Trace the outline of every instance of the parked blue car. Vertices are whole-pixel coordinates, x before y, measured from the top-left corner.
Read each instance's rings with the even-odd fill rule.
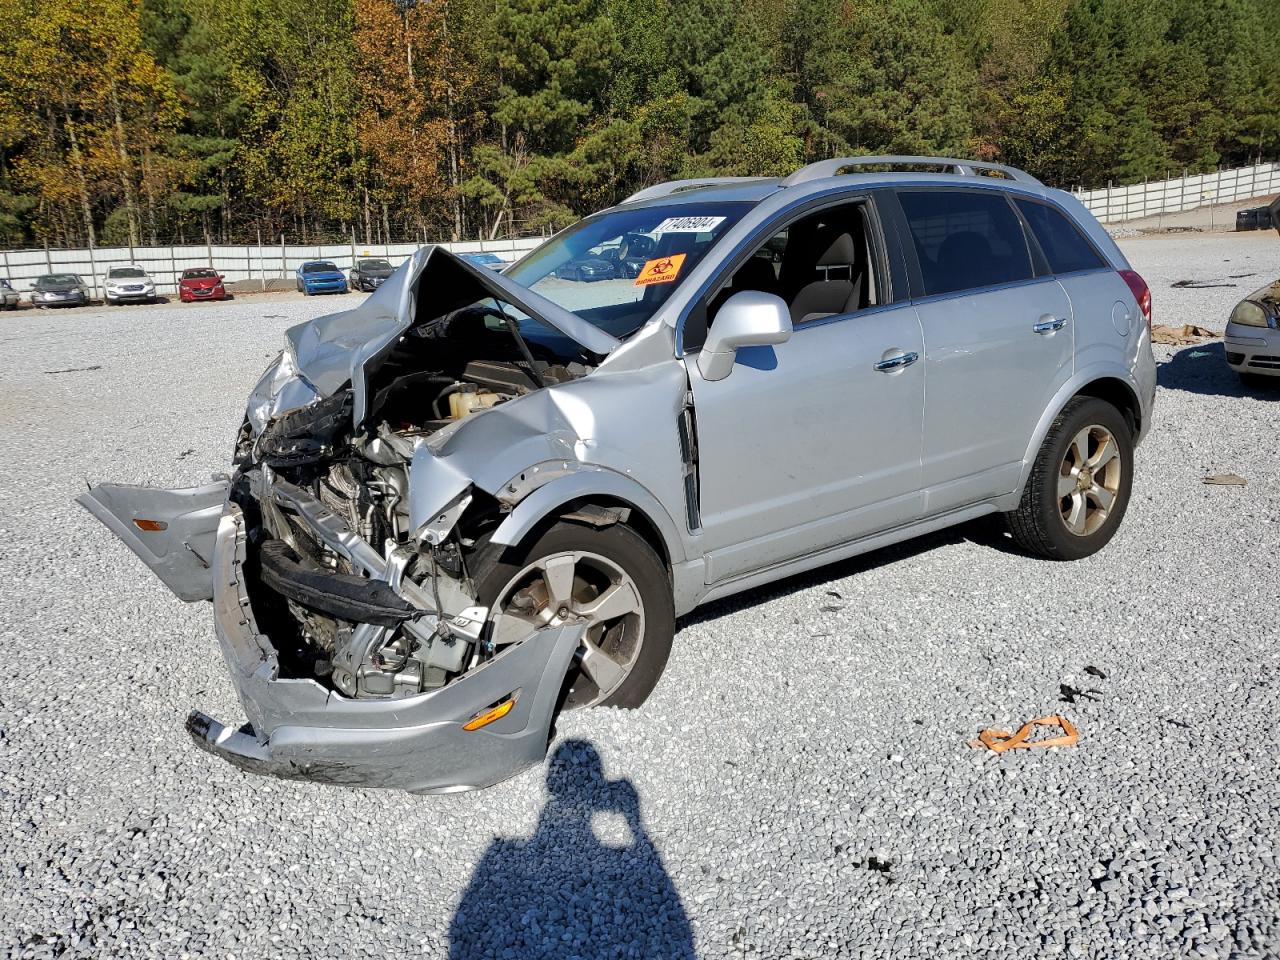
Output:
[[[345,275],[330,261],[319,260],[304,262],[296,271],[297,290],[309,296],[321,293],[337,293],[346,294],[349,288]]]

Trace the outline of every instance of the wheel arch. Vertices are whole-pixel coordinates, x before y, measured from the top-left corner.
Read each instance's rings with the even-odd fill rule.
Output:
[[[1024,454],[1018,487],[1010,496],[1010,504],[1003,505],[1002,509],[1013,509],[1020,499],[1028,481],[1038,453],[1053,423],[1068,403],[1077,397],[1084,396],[1100,399],[1116,407],[1129,423],[1136,441],[1144,427],[1142,407],[1137,388],[1127,371],[1106,366],[1083,369],[1058,391],[1042,416]]]
[[[1085,396],[1094,397],[1109,403],[1120,411],[1128,423],[1135,438],[1140,434],[1144,426],[1142,409],[1135,389],[1122,379],[1112,376],[1105,376],[1090,381],[1082,386],[1072,397]]]
[[[504,546],[516,546],[552,523],[588,505],[602,508],[628,511],[624,520],[619,520],[638,534],[653,548],[667,569],[687,559],[684,544],[670,515],[653,495],[636,481],[611,471],[596,470],[589,473],[563,476],[540,487],[516,505],[494,532],[489,542]]]

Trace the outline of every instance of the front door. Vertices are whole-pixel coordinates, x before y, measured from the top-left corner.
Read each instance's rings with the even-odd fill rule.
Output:
[[[923,363],[916,362],[877,370],[884,361],[923,355],[923,341],[914,309],[905,304],[796,328],[790,341],[773,348],[749,348],[726,379],[710,383],[701,378],[694,356],[686,360],[693,392],[698,438],[699,496],[709,584],[718,582],[915,520],[921,514],[920,449],[924,399]]]

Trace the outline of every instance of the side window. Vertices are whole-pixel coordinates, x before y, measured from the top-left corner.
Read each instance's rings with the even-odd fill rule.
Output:
[[[924,295],[929,296],[1029,279],[1034,275],[1022,224],[1002,193],[956,190],[900,191],[898,195],[917,254],[924,285]]]
[[[1016,204],[1029,224],[1049,263],[1050,270],[1057,275],[1108,266],[1076,226],[1062,213],[1048,205],[1026,200],[1015,200]]]
[[[857,311],[881,302],[882,280],[877,276],[866,201],[856,201],[830,207],[788,223],[757,247],[705,305],[694,308],[686,319],[683,344],[687,352],[700,347],[721,306],[734,294],[746,290],[757,290],[779,296],[788,304],[794,324]]]

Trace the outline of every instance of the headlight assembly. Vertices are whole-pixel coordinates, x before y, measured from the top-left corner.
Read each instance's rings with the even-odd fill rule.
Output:
[[[1266,313],[1261,306],[1250,300],[1240,301],[1230,316],[1230,322],[1246,326],[1266,328],[1269,324]]]

